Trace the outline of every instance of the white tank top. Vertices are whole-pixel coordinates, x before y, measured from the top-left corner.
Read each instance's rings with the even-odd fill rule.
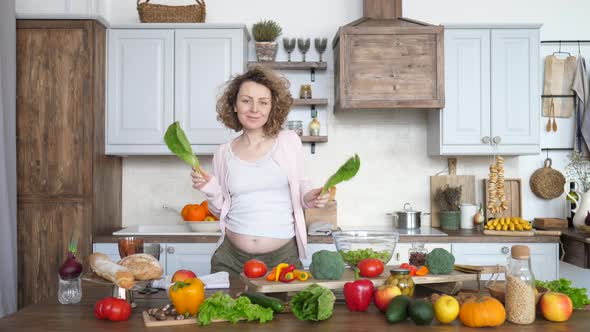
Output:
[[[272,153],[276,147],[276,144],[267,155],[256,161],[250,162],[239,159],[230,148],[230,159],[228,167],[228,187],[232,204],[227,216],[227,227],[230,231],[241,234],[282,239],[289,239],[295,237],[294,226],[294,217],[287,174],[271,157]]]

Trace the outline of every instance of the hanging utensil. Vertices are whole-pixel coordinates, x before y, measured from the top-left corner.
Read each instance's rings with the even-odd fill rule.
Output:
[[[546,125],[546,132],[550,132],[552,130],[551,121],[551,117],[553,106],[553,97],[550,102],[551,103],[550,108],[548,119],[548,121]]]
[[[557,126],[556,119],[555,110],[553,106],[552,110],[553,108],[553,123],[552,128],[554,132],[557,132]]]

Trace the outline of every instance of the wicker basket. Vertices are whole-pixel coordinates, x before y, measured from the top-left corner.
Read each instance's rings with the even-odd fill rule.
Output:
[[[205,22],[206,14],[206,6],[204,0],[195,0],[196,4],[183,6],[172,6],[157,4],[149,4],[150,0],[146,0],[140,4],[141,0],[137,0],[137,8],[140,20],[143,23],[200,23]]]
[[[538,197],[546,199],[553,199],[559,197],[563,193],[566,180],[562,173],[556,170],[551,168],[552,160],[548,157],[544,163],[544,167],[537,170],[530,176],[530,183],[531,191]]]

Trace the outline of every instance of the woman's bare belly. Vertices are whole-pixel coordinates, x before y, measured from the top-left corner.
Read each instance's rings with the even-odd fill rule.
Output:
[[[233,232],[226,228],[226,236],[231,242],[234,245],[243,251],[252,254],[262,254],[270,252],[280,248],[292,240],[293,239],[280,239],[257,236],[246,235]]]

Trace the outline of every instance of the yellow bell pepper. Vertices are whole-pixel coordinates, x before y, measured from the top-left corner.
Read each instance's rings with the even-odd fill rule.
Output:
[[[273,281],[278,281],[282,270],[289,267],[289,264],[285,263],[281,263],[277,265],[275,275],[275,280]]]
[[[169,296],[178,314],[184,314],[188,313],[192,316],[196,315],[199,311],[201,304],[204,302],[205,296],[204,284],[199,278],[190,278],[183,281],[177,281],[174,285],[169,288]]]
[[[294,273],[297,280],[301,281],[305,281],[309,279],[310,275],[308,272],[301,270],[294,270]]]

